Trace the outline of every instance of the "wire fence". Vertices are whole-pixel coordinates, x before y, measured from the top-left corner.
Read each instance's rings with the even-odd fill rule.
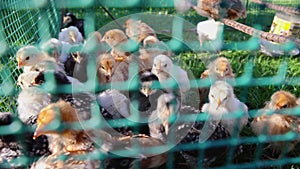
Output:
[[[224,46],[221,53],[211,53],[200,50],[194,26],[205,18],[198,15],[192,10],[180,14],[175,11],[173,0],[98,0],[72,1],[48,0],[1,0],[0,6],[0,111],[17,114],[17,106],[16,99],[20,90],[15,83],[22,70],[17,69],[15,54],[20,47],[31,44],[38,46],[52,37],[57,37],[61,27],[62,11],[68,11],[85,20],[85,34],[98,30],[103,34],[112,27],[119,28],[112,19],[103,9],[101,5],[107,8],[114,17],[122,24],[129,16],[137,15],[144,21],[154,26],[155,31],[160,32],[159,37],[164,40],[173,51],[178,55],[175,59],[181,62],[185,70],[189,69],[195,77],[191,82],[191,87],[195,89],[211,85],[199,78],[206,65],[204,61],[220,55],[226,56],[231,62],[237,76],[234,84],[237,95],[242,101],[247,103],[250,110],[249,115],[253,118],[259,110],[270,97],[273,92],[279,89],[286,89],[293,92],[296,96],[300,96],[300,76],[299,61],[297,57],[284,56],[277,58],[271,58],[259,53],[259,39],[235,30],[226,26],[223,37]],[[230,145],[231,156],[225,157],[227,163],[216,168],[275,168],[279,167],[294,168],[300,168],[299,148],[291,155],[274,160],[264,160],[263,144],[272,141],[287,141],[299,139],[299,134],[289,133],[285,135],[268,137],[264,136],[254,136],[248,124],[239,138],[234,138],[200,144],[184,144],[168,152],[168,159],[165,168],[182,168],[171,162],[178,157],[174,154],[180,149],[201,151],[209,148]],[[248,15],[246,19],[240,19],[239,22],[255,27],[268,32],[276,11],[245,0]],[[32,162],[27,156],[23,156],[8,163],[0,164],[0,168],[7,168],[12,164],[26,168],[28,164]],[[272,1],[264,1],[300,9],[300,0],[280,0]],[[15,134],[25,131],[21,128],[13,129],[13,125],[0,126],[0,135]],[[89,154],[84,157],[88,159],[106,159],[111,157],[97,152]],[[96,126],[101,126],[101,121],[93,119],[83,124],[87,129]],[[233,153],[239,144],[244,144],[244,149],[239,158],[234,158]],[[153,20],[147,17],[149,13],[161,17],[161,21]],[[86,84],[87,88],[94,91],[97,86]],[[173,42],[174,38],[184,41],[184,44]],[[124,122],[117,120],[112,124],[118,126]],[[196,119],[200,121],[206,118],[199,115]],[[132,123],[125,122],[127,126],[136,126]],[[125,81],[117,86],[129,85]],[[202,168],[201,164],[196,164],[194,168]],[[181,18],[190,23],[186,26]],[[170,16],[172,16],[169,23],[165,21]],[[153,25],[160,21],[162,25]],[[190,31],[186,35],[183,31]],[[300,112],[297,107],[295,113]],[[89,122],[96,122],[91,125]],[[136,13],[144,13],[139,15]]]

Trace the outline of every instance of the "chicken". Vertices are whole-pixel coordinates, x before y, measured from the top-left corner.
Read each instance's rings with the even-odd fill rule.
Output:
[[[203,159],[202,158],[200,163],[198,156],[198,151],[191,151],[182,149],[181,144],[200,144],[207,141],[212,141],[229,138],[230,136],[229,132],[220,124],[210,121],[205,122],[201,121],[195,121],[198,111],[194,108],[189,106],[181,105],[180,100],[174,96],[176,95],[169,93],[160,95],[157,101],[157,109],[153,111],[149,119],[150,136],[159,139],[166,143],[171,143],[177,145],[180,152],[189,165],[194,166],[198,164],[202,164],[205,167],[211,166],[213,162],[218,161],[222,156],[223,158],[228,150],[228,146],[223,146],[215,148],[209,148],[205,151]],[[185,120],[186,116],[192,117],[189,122]],[[208,126],[208,129],[203,127]]]
[[[210,41],[210,42],[214,41],[215,43],[214,47],[218,50],[220,50],[222,46],[222,42],[223,43],[221,38],[223,33],[224,25],[222,22],[216,21],[214,19],[210,19],[210,20],[203,21],[198,23],[197,26],[197,30],[198,38],[200,43],[200,47],[202,47],[204,42],[206,41]],[[215,50],[214,48],[213,50]]]
[[[59,34],[59,41],[66,42],[70,44],[78,44],[83,43],[84,40],[82,35],[79,31],[77,27],[73,26],[70,26],[70,27],[62,29],[60,33]]]
[[[128,39],[124,32],[118,29],[113,29],[108,31],[104,34],[104,35],[101,41],[103,41],[107,43],[111,48],[111,54],[117,62],[121,62],[128,58],[131,54],[126,48],[125,50],[125,46],[128,42]]]
[[[159,55],[155,57],[152,68],[152,73],[156,75],[158,78],[161,85],[166,88],[167,87],[164,86],[169,85],[170,82],[174,81],[177,83],[179,90],[180,95],[183,96],[183,94],[189,90],[190,90],[190,85],[188,76],[186,71],[181,68],[178,66],[174,65],[171,59],[165,55]]]
[[[233,70],[230,63],[228,59],[224,57],[219,57],[209,64],[208,69],[207,69],[201,74],[200,78],[202,79],[209,78],[213,81],[218,80],[226,80],[224,81],[233,80],[235,77],[235,73],[234,75]],[[199,109],[201,109],[203,105],[206,101],[208,97],[209,89],[205,87],[201,88],[199,88],[199,97],[200,95]]]
[[[125,31],[127,36],[129,37],[138,43],[144,42],[143,41],[144,39],[149,36],[153,36],[156,37],[156,34],[154,30],[148,25],[140,20],[129,19],[125,21],[124,26],[126,29]]]
[[[211,120],[217,121],[219,122],[220,121],[223,126],[229,131],[231,136],[238,136],[241,131],[246,125],[248,122],[249,115],[248,114],[248,108],[246,105],[236,98],[235,94],[234,94],[232,86],[230,86],[227,82],[223,81],[217,81],[210,87],[209,96],[209,103],[204,104],[201,111],[207,113],[211,116]]]
[[[271,101],[266,104],[265,109],[278,110],[286,108],[293,108],[297,106],[298,106],[296,97],[292,94],[289,92],[282,90],[281,91],[275,92],[271,97]]]
[[[18,115],[21,121],[25,122],[30,118],[35,118],[38,114],[40,110],[51,102],[51,98],[50,94],[47,93],[41,89],[36,87],[30,87],[26,89],[23,89],[19,94],[17,99],[18,107],[17,105]]]
[[[40,136],[44,135],[48,136],[49,144],[49,148],[53,154],[62,153],[61,151],[66,152],[75,153],[79,153],[82,151],[92,151],[93,147],[93,143],[89,140],[89,136],[82,130],[78,130],[65,129],[61,132],[56,131],[47,129],[54,120],[59,120],[60,122],[69,123],[79,122],[78,114],[75,109],[68,103],[62,100],[57,101],[59,102],[49,104],[49,105],[41,110],[38,115],[37,122],[37,127],[34,133],[33,139],[35,139]]]
[[[24,67],[24,72],[30,71],[31,68],[42,61],[48,61],[55,62],[55,59],[48,56],[46,53],[42,52],[39,50],[34,46],[26,46],[19,49],[16,54],[16,59],[18,63],[18,68],[20,68]]]
[[[26,121],[30,118],[36,118],[40,110],[51,102],[51,98],[50,94],[47,93],[41,89],[38,88],[30,85],[33,79],[38,76],[39,72],[31,71],[30,71],[26,73],[22,73],[18,78],[18,83],[21,87],[22,89],[19,94],[17,99],[18,107],[17,105],[18,115],[19,117],[22,122],[26,123]]]
[[[111,80],[113,72],[115,65],[115,61],[113,57],[110,54],[106,53],[104,54],[103,54],[98,57],[97,66],[97,75],[99,83],[109,83]]]
[[[218,58],[214,60],[214,61],[210,63],[207,70],[206,70],[202,73],[200,78],[204,78],[209,77],[215,78],[218,80],[223,80],[233,78],[235,78],[235,74],[234,74],[230,63],[228,59],[224,57],[218,57]]]
[[[69,127],[64,126],[61,132],[50,128],[54,121],[57,120],[60,124],[64,125],[67,123],[75,123],[80,121],[78,118],[78,114],[74,108],[68,103],[64,101],[60,100],[58,102],[49,104],[49,105],[41,110],[38,116],[37,123],[37,127],[32,138],[36,139],[42,135],[47,135],[49,142],[49,148],[52,153],[50,156],[41,158],[37,162],[33,164],[31,168],[70,168],[78,167],[80,168],[84,168],[89,166],[93,168],[97,166],[100,167],[100,162],[96,160],[82,160],[76,159],[76,155],[87,154],[93,151],[95,147],[93,142],[86,131],[82,129],[76,130]],[[56,158],[60,155],[67,155],[66,161]]]
[[[170,57],[174,54],[172,52],[168,47],[168,46],[161,41],[160,41],[154,36],[149,36],[145,38],[143,42],[143,48],[142,46],[139,50],[140,55],[139,58],[141,62],[145,65],[145,69],[151,69],[152,67],[154,58],[158,55],[162,54],[167,56]]]
[[[232,20],[236,20],[239,18],[246,18],[247,14],[246,9],[240,0],[198,0],[197,6],[192,6],[200,15],[211,18],[216,19],[220,19],[227,18]]]
[[[81,33],[83,37],[85,36],[84,29],[84,20],[82,19],[78,19],[74,14],[70,13],[66,13],[63,18],[63,27],[66,28],[72,26],[73,26],[77,27],[80,33]]]
[[[293,115],[289,115],[297,105],[295,96],[289,92],[281,90],[274,93],[271,97],[270,103],[269,101],[264,108],[259,110],[258,113],[262,115],[260,115],[255,117],[251,123],[251,127],[253,132],[257,135],[270,135],[268,136],[277,135],[282,135],[292,131],[298,133],[300,132],[300,120],[297,116]],[[273,153],[274,157],[278,152],[279,153],[288,152],[294,149],[295,145],[300,142],[299,138],[294,140],[288,140],[280,142],[276,142],[270,143],[271,147],[273,149]],[[273,113],[269,114],[270,111],[273,111]]]

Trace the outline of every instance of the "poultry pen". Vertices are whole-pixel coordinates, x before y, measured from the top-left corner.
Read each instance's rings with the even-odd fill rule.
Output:
[[[47,42],[50,38],[57,38],[63,26],[63,15],[69,12],[84,20],[84,28],[85,40],[89,37],[90,33],[97,31],[103,35],[111,29],[125,30],[123,26],[126,20],[132,18],[141,20],[151,26],[155,31],[159,40],[164,42],[173,52],[172,60],[188,72],[191,90],[186,98],[182,98],[182,103],[195,108],[196,115],[181,115],[171,126],[178,126],[184,122],[189,123],[204,122],[209,119],[206,113],[199,111],[200,96],[197,89],[212,86],[211,80],[200,79],[201,73],[205,71],[211,61],[220,56],[226,57],[230,62],[236,79],[230,84],[234,86],[234,92],[237,98],[247,105],[249,112],[248,122],[241,132],[221,140],[216,140],[179,143],[174,141],[183,135],[187,134],[189,130],[179,134],[175,131],[167,143],[159,146],[145,147],[135,144],[129,148],[121,144],[121,148],[113,153],[102,152],[98,150],[86,153],[78,157],[81,160],[93,159],[101,161],[98,167],[84,165],[78,168],[149,168],[155,162],[145,159],[151,159],[152,155],[165,154],[160,157],[152,159],[160,164],[154,168],[290,168],[300,168],[300,150],[299,145],[295,144],[295,148],[290,152],[287,147],[278,157],[273,157],[273,150],[268,149],[267,143],[277,142],[286,143],[299,141],[299,122],[290,125],[296,130],[278,135],[255,135],[251,128],[251,123],[255,117],[259,115],[259,111],[271,97],[274,92],[281,90],[289,91],[297,97],[300,97],[300,63],[298,53],[288,53],[299,46],[300,33],[285,45],[283,55],[269,56],[262,52],[260,38],[254,31],[253,36],[247,34],[249,29],[240,29],[232,28],[230,22],[224,25],[224,30],[217,42],[204,43],[201,48],[197,33],[197,23],[208,19],[200,15],[188,5],[186,0],[84,0],[63,1],[57,0],[2,0],[0,4],[1,9],[0,14],[0,80],[0,110],[4,115],[7,111],[12,114],[12,119],[0,118],[0,168],[30,168],[32,163],[40,159],[41,155],[27,153],[28,149],[22,147],[26,146],[27,142],[25,134],[34,132],[37,125],[26,125],[18,119],[18,95],[22,90],[17,84],[18,77],[24,71],[18,68],[16,54],[19,49],[27,45],[33,45],[40,49],[43,43]],[[273,19],[277,12],[271,4],[290,7],[296,12],[300,10],[300,0],[284,0],[262,1],[270,4],[263,4],[258,0],[242,0],[247,12],[247,17],[237,20],[237,22],[265,32],[270,31]],[[49,75],[51,89],[44,89],[53,94],[83,91],[98,94],[103,90],[112,88],[128,92],[138,90],[137,79],[139,75],[137,66],[133,64],[129,69],[129,80],[124,82],[107,84],[103,85],[96,80],[96,73],[92,73],[96,63],[90,62],[87,71],[87,81],[77,89],[68,90],[72,85],[63,86],[50,79],[54,75]],[[99,120],[98,109],[102,104],[97,103],[95,107],[91,107],[92,119],[71,125],[71,128],[91,130],[101,129],[105,120]],[[132,107],[129,113],[135,115],[127,120],[119,119],[108,120],[108,126],[121,127],[128,126],[139,132],[140,123],[145,123]],[[299,112],[299,107],[293,107],[284,112],[296,118]],[[9,154],[8,147],[13,149],[14,145],[7,144],[8,141],[16,142],[19,153]],[[210,164],[206,156],[214,156],[223,151],[227,152]],[[49,126],[60,131],[67,125],[56,123]],[[70,154],[58,156],[63,163],[68,161]],[[74,45],[71,52],[76,52],[82,49],[82,45]],[[231,118],[239,119],[241,115],[237,111]],[[137,44],[129,49],[137,54]],[[138,159],[128,166],[128,159]],[[181,155],[186,151],[191,153],[185,156]],[[74,168],[71,166],[59,166],[63,168]],[[201,133],[205,126],[201,129],[194,129]],[[160,158],[165,158],[164,162],[159,163]],[[141,153],[152,154],[148,157]],[[191,2],[193,4],[197,4],[196,0]],[[132,101],[133,106],[138,103]],[[121,156],[124,161],[118,160]],[[88,47],[87,51],[93,51]],[[50,154],[44,153],[44,157]],[[300,18],[299,12],[296,17]],[[101,148],[101,142],[101,138],[99,142]]]

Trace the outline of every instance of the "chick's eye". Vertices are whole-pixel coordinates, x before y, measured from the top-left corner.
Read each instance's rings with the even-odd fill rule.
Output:
[[[167,64],[165,64],[164,67],[167,67]]]
[[[101,69],[105,69],[105,67],[103,66],[101,66]]]
[[[211,95],[212,98],[214,98],[214,95]]]
[[[30,57],[28,55],[25,59],[25,60],[29,60]]]
[[[282,108],[288,108],[288,105],[286,104],[282,106],[280,107]]]
[[[106,39],[110,39],[109,35],[108,37],[107,35]]]
[[[224,100],[227,100],[228,97],[225,97]]]
[[[229,69],[227,68],[225,69],[226,73]]]

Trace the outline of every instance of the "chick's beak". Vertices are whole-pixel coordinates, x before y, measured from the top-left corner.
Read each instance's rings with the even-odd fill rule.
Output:
[[[145,90],[145,96],[148,97],[150,95],[151,91],[151,89],[147,88]]]
[[[101,42],[105,42],[105,37],[104,37],[99,41]]]
[[[221,77],[224,77],[224,72],[220,72]]]
[[[170,123],[166,122],[163,124],[165,131],[165,133],[168,134],[169,130],[169,124]]]
[[[110,70],[107,71],[107,76],[111,77],[112,75],[112,71]]]
[[[219,97],[217,100],[217,109],[220,107],[221,103],[221,101]]]
[[[43,125],[38,125],[34,133],[33,138],[34,140],[38,137],[42,135],[43,135],[43,131],[42,131],[44,127]]]
[[[156,69],[157,73],[158,73],[162,72],[161,67],[162,66],[158,66]]]
[[[24,66],[24,63],[23,62],[18,60],[18,69],[19,69]]]

